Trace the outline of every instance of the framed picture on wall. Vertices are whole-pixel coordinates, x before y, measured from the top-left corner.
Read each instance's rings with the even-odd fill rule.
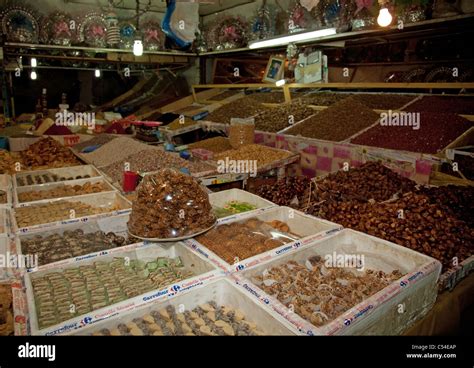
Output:
[[[279,80],[284,76],[284,67],[285,59],[280,57],[272,57],[274,56],[270,57],[270,58],[266,68],[265,73],[262,81],[274,83]]]

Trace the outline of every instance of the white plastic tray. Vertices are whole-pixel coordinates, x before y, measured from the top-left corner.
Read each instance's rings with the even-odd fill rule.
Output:
[[[31,335],[54,335],[81,328],[87,325],[116,315],[120,312],[130,310],[152,301],[159,300],[175,296],[182,292],[201,285],[209,281],[222,276],[222,272],[217,269],[203,258],[190,251],[180,243],[176,243],[166,249],[158,244],[149,244],[146,246],[137,246],[135,249],[124,252],[119,252],[101,257],[100,261],[111,261],[116,257],[127,257],[131,260],[137,259],[147,261],[151,261],[159,257],[168,257],[172,258],[180,256],[183,262],[186,270],[192,270],[196,276],[180,282],[176,284],[167,286],[163,289],[151,291],[133,298],[91,312],[86,315],[81,315],[60,323],[40,330],[38,325],[35,302],[31,280],[45,275],[52,272],[59,272],[66,269],[93,264],[97,259],[86,259],[82,261],[48,270],[25,274],[25,282],[30,319]]]
[[[204,246],[194,239],[185,240],[184,243],[196,252],[207,258],[218,267],[228,272],[239,272],[249,267],[254,266],[263,262],[293,251],[301,247],[311,244],[317,239],[321,239],[332,233],[343,229],[340,225],[308,215],[288,207],[270,207],[247,213],[240,214],[223,218],[218,221],[218,225],[232,223],[246,220],[250,218],[256,218],[262,221],[267,222],[274,220],[278,220],[287,223],[291,232],[300,236],[298,240],[287,243],[284,245],[254,256],[240,261],[232,265],[223,260],[215,253]]]
[[[96,194],[86,195],[68,198],[67,201],[72,202],[81,202],[96,207],[102,207],[121,206],[120,210],[93,215],[72,219],[65,219],[61,221],[50,223],[34,225],[29,227],[19,228],[14,214],[15,210],[13,210],[12,219],[12,230],[16,233],[27,233],[35,230],[44,229],[75,223],[84,223],[94,219],[96,219],[130,213],[132,205],[130,201],[129,201],[118,192],[108,192]],[[21,208],[31,207],[34,212],[34,205],[49,203],[53,203],[64,199],[56,199],[52,200],[48,200],[38,201]]]
[[[20,202],[19,197],[19,193],[27,193],[33,191],[46,191],[55,189],[66,186],[85,185],[83,184],[89,183],[93,184],[100,183],[105,184],[106,190],[98,193],[103,194],[109,192],[113,192],[118,191],[113,186],[102,177],[94,177],[92,178],[81,179],[75,180],[36,185],[16,187],[14,195],[14,199],[15,207],[21,207],[34,204],[40,202],[44,202],[45,200],[66,199],[72,198],[71,196],[58,198],[54,198],[44,199],[36,201],[24,202]],[[81,194],[83,195],[72,196],[75,197],[79,197],[85,195],[91,195],[89,194]],[[99,194],[97,193],[90,193],[93,194]]]
[[[0,237],[5,236],[7,236],[10,232],[11,231],[10,226],[10,210],[6,208],[1,208],[0,206]]]
[[[48,174],[52,175],[55,174],[61,177],[65,177],[65,178],[89,175],[91,177],[97,177],[101,175],[94,166],[90,165],[83,165],[79,166],[76,166],[60,168],[44,170],[20,172],[14,176],[13,183],[16,188],[20,186],[17,181],[18,178],[26,178],[27,175],[37,175]]]
[[[79,229],[83,230],[85,234],[93,233],[97,231],[102,231],[106,233],[112,232],[119,236],[128,237],[127,223],[129,219],[129,214],[115,216],[92,220],[86,223],[77,223],[66,225],[62,225],[57,227],[44,230],[42,229],[25,234],[19,234],[15,238],[16,250],[17,254],[24,255],[22,245],[23,241],[33,238],[37,236],[45,237],[56,234],[63,235],[65,231],[73,231]],[[98,258],[116,253],[134,249],[141,246],[147,246],[142,242],[137,243],[86,254],[72,258],[68,258],[47,264],[43,264],[33,269],[25,270],[31,272],[41,271],[59,267],[80,262],[86,259]]]
[[[234,276],[247,291],[251,290],[250,294],[257,295],[264,305],[286,318],[302,333],[313,335],[331,335],[335,334],[348,335],[394,335],[399,334],[405,329],[428,313],[436,301],[437,293],[437,282],[441,269],[441,265],[439,261],[409,249],[353,230],[345,229],[298,251],[264,263]],[[364,255],[364,263],[365,269],[381,270],[385,272],[390,272],[397,269],[405,275],[390,285],[344,313],[334,320],[323,326],[318,328],[306,321],[252,283],[254,276],[262,274],[264,270],[281,265],[289,261],[303,262],[313,255],[325,256],[335,254],[349,254]],[[404,306],[401,313],[400,305]]]
[[[180,295],[170,300],[152,303],[132,311],[122,313],[110,319],[93,324],[75,332],[76,335],[89,335],[104,328],[113,329],[120,323],[127,323],[136,318],[141,317],[151,312],[165,308],[170,305],[178,309],[183,306],[186,310],[191,310],[207,302],[214,301],[219,306],[225,305],[235,309],[241,310],[245,316],[245,320],[256,323],[260,331],[268,335],[293,335],[297,333],[292,326],[279,316],[268,310],[261,307],[257,301],[250,297],[246,296],[245,292],[232,281],[226,278],[222,278],[209,283],[204,287],[199,288]]]
[[[231,189],[218,192],[210,193],[209,196],[209,200],[212,206],[212,207],[223,208],[228,202],[233,201],[245,202],[254,206],[258,209],[272,207],[277,206],[272,202],[262,198],[256,195],[240,189]],[[245,212],[245,213],[249,213],[254,210]]]

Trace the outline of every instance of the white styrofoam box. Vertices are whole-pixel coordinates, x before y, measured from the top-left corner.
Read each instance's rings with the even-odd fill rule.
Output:
[[[8,266],[10,250],[10,243],[11,239],[8,236],[2,235],[0,237],[0,280],[4,280],[9,279],[12,275],[11,269]]]
[[[209,200],[212,207],[224,208],[230,201],[235,201],[244,202],[250,204],[258,209],[277,206],[273,202],[269,201],[249,192],[239,189],[229,189],[231,190],[226,190],[209,194]],[[248,211],[244,213],[249,213],[252,211]]]
[[[269,261],[247,270],[242,273],[233,275],[241,286],[268,308],[283,316],[302,333],[312,335],[394,335],[399,334],[405,329],[428,313],[436,301],[437,293],[437,283],[441,270],[441,263],[437,260],[404,247],[358,232],[349,229],[345,229],[297,251]],[[260,289],[253,281],[255,276],[260,275],[267,269],[277,267],[290,261],[303,263],[310,257],[316,255],[325,256],[335,254],[346,255],[364,255],[364,269],[380,270],[389,273],[397,269],[405,275],[393,283],[342,314],[332,321],[321,327],[316,327],[293,312],[277,300]],[[359,272],[351,268],[352,272]]]
[[[229,272],[239,272],[247,268],[282,255],[312,243],[316,240],[324,238],[333,232],[341,230],[343,226],[305,214],[289,207],[271,207],[262,209],[252,212],[239,214],[223,218],[218,221],[218,225],[244,221],[251,218],[255,218],[265,222],[269,222],[275,220],[285,222],[290,228],[291,233],[298,235],[291,241],[281,246],[238,262],[232,265],[228,264],[215,253],[204,246],[194,239],[185,240],[184,243],[196,252],[207,258],[217,266]]]
[[[13,182],[14,187],[19,187],[18,178],[24,178],[26,182],[26,176],[30,175],[34,176],[46,174],[52,175],[56,175],[60,177],[71,178],[69,177],[75,178],[79,176],[85,177],[83,176],[97,177],[101,175],[96,168],[92,165],[82,165],[80,166],[76,166],[44,170],[30,171],[23,171],[18,173],[14,175]]]
[[[124,301],[75,317],[52,326],[40,329],[38,324],[35,301],[32,284],[32,280],[53,272],[60,272],[64,270],[94,263],[97,259],[93,258],[47,270],[34,272],[25,274],[25,282],[30,320],[31,335],[54,335],[81,328],[89,324],[112,317],[122,312],[133,309],[144,304],[173,297],[194,288],[199,287],[213,280],[223,276],[223,272],[217,269],[204,258],[190,251],[180,243],[175,243],[170,246],[164,247],[156,243],[151,243],[144,246],[138,246],[134,249],[107,255],[100,258],[101,262],[109,262],[118,257],[127,257],[131,260],[152,261],[159,257],[166,257],[171,258],[180,257],[184,265],[184,269],[192,271],[196,276],[187,279],[177,283],[169,285],[159,290],[151,290],[146,293]]]
[[[20,228],[18,226],[15,215],[15,211],[13,208],[12,223],[12,228],[15,233],[27,233],[41,229],[45,229],[62,225],[77,223],[85,223],[91,220],[124,214],[131,212],[131,202],[121,195],[118,191],[113,192],[109,192],[72,197],[67,198],[67,202],[80,202],[94,207],[107,208],[114,206],[119,206],[120,210],[116,210],[114,211],[71,219],[64,219],[66,220],[51,223],[41,224]],[[65,199],[54,199],[52,200],[45,200],[34,202],[22,207],[23,208],[31,207],[32,211],[34,211],[36,205],[61,201]]]
[[[121,313],[114,317],[91,325],[72,333],[76,335],[88,335],[105,328],[110,330],[116,328],[119,323],[127,323],[136,318],[140,318],[147,314],[171,306],[178,310],[183,307],[187,310],[192,310],[200,305],[213,301],[219,306],[228,306],[234,309],[239,309],[245,316],[245,320],[255,323],[260,331],[267,335],[295,335],[297,332],[292,325],[280,316],[275,314],[270,310],[261,307],[259,303],[253,298],[249,297],[231,280],[227,278],[221,278],[208,283],[203,287],[194,289],[179,295],[172,299],[148,304],[131,311]]]
[[[11,176],[9,175],[2,175],[4,174],[0,175],[0,191],[4,191],[7,195],[7,199],[6,203],[0,203],[0,208],[11,208],[12,206],[13,199],[12,190],[12,185]]]
[[[26,186],[16,187],[14,195],[14,203],[15,207],[21,207],[37,203],[41,203],[45,201],[56,199],[68,199],[72,197],[70,196],[58,198],[52,198],[34,201],[26,202],[21,202],[19,199],[19,194],[24,193],[35,191],[39,192],[57,189],[66,186],[72,186],[79,185],[81,186],[87,183],[95,184],[100,183],[105,184],[106,190],[102,192],[98,192],[101,194],[108,192],[114,192],[118,190],[115,188],[102,177],[94,177],[92,178],[81,179],[62,182],[57,182],[45,184]],[[75,197],[79,197],[84,195],[97,194],[97,193],[92,193],[88,194],[85,194],[73,196]]]
[[[28,315],[26,305],[26,298],[21,280],[12,278],[14,279],[0,281],[0,284],[5,285],[11,287],[12,297],[13,317],[14,333],[15,336],[23,336],[27,335],[27,327]]]
[[[34,231],[24,234],[19,234],[15,237],[16,251],[18,255],[24,255],[22,246],[23,241],[40,236],[44,238],[51,235],[57,234],[62,235],[67,231],[74,231],[80,229],[86,234],[102,231],[106,233],[112,232],[119,236],[128,237],[128,232],[127,223],[129,219],[129,214],[120,215],[92,220],[86,223],[81,222],[67,225],[62,225],[51,228]],[[99,258],[109,255],[134,249],[138,247],[148,245],[140,241],[139,243],[131,244],[125,246],[103,250],[57,261],[52,263],[36,265],[35,267],[23,269],[23,273],[28,272],[41,271],[79,262],[85,259]]]

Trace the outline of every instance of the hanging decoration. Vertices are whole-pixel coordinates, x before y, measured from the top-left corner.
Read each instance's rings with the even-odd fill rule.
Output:
[[[306,29],[308,21],[305,18],[305,9],[298,3],[297,3],[290,12],[288,23],[288,27],[289,33],[291,33],[303,31]]]
[[[38,17],[35,11],[30,7],[22,5],[9,5],[0,13],[1,25],[1,31],[3,35],[5,35],[7,41],[11,42],[30,43],[37,43],[39,39],[39,28]]]
[[[131,49],[133,46],[135,38],[137,35],[137,31],[135,25],[130,22],[126,21],[119,23],[120,44],[120,48],[127,49]]]
[[[104,15],[98,13],[92,12],[83,17],[79,26],[79,33],[80,41],[83,42],[89,46],[96,47],[106,47],[107,41],[107,23]]]
[[[155,20],[146,20],[140,27],[142,31],[144,48],[149,51],[155,51],[162,50],[164,46],[164,42],[165,36],[162,30],[161,31],[161,26],[159,22]]]
[[[78,39],[77,32],[77,21],[70,15],[63,12],[55,12],[43,17],[41,24],[40,39],[40,43],[48,44],[66,46],[76,43]]]
[[[264,0],[262,6],[257,10],[257,14],[253,22],[252,27],[252,39],[263,39],[268,38],[272,36],[272,24],[270,16],[270,10],[266,4],[266,0]]]
[[[245,47],[248,41],[249,25],[242,17],[225,16],[222,20],[218,21],[210,26],[208,33],[207,43],[210,48],[214,50],[219,50]]]
[[[354,13],[352,21],[352,30],[354,31],[368,29],[377,27],[376,16],[379,12],[378,3],[373,0],[356,0],[356,5],[357,7]]]
[[[321,0],[300,0],[300,5],[304,7],[308,12],[311,12],[313,8],[317,7],[320,1]]]
[[[119,44],[120,40],[120,29],[118,25],[119,21],[117,15],[114,11],[110,10],[105,17],[107,25],[107,31],[106,36],[107,44],[110,46],[116,46]]]
[[[168,49],[188,50],[191,46],[195,39],[199,24],[199,3],[188,3],[178,2],[175,0],[167,0],[167,9],[161,25],[166,38],[165,44]]]

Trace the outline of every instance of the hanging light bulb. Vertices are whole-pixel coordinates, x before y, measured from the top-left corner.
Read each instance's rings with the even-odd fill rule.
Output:
[[[36,80],[37,78],[37,74],[35,70],[32,70],[30,74],[30,78],[33,80]]]
[[[383,6],[380,10],[377,20],[377,23],[382,27],[386,27],[390,25],[392,21],[392,16],[389,11],[388,8],[384,7]]]
[[[99,78],[101,76],[101,72],[100,69],[95,69],[95,77]]]
[[[278,87],[280,87],[286,84],[286,80],[285,79],[281,79],[281,80],[276,81],[275,85]]]
[[[134,41],[133,50],[133,54],[136,56],[142,56],[143,54],[143,44],[141,40],[136,40]]]
[[[36,68],[37,66],[37,59],[35,58],[31,58],[31,66],[32,68]]]

